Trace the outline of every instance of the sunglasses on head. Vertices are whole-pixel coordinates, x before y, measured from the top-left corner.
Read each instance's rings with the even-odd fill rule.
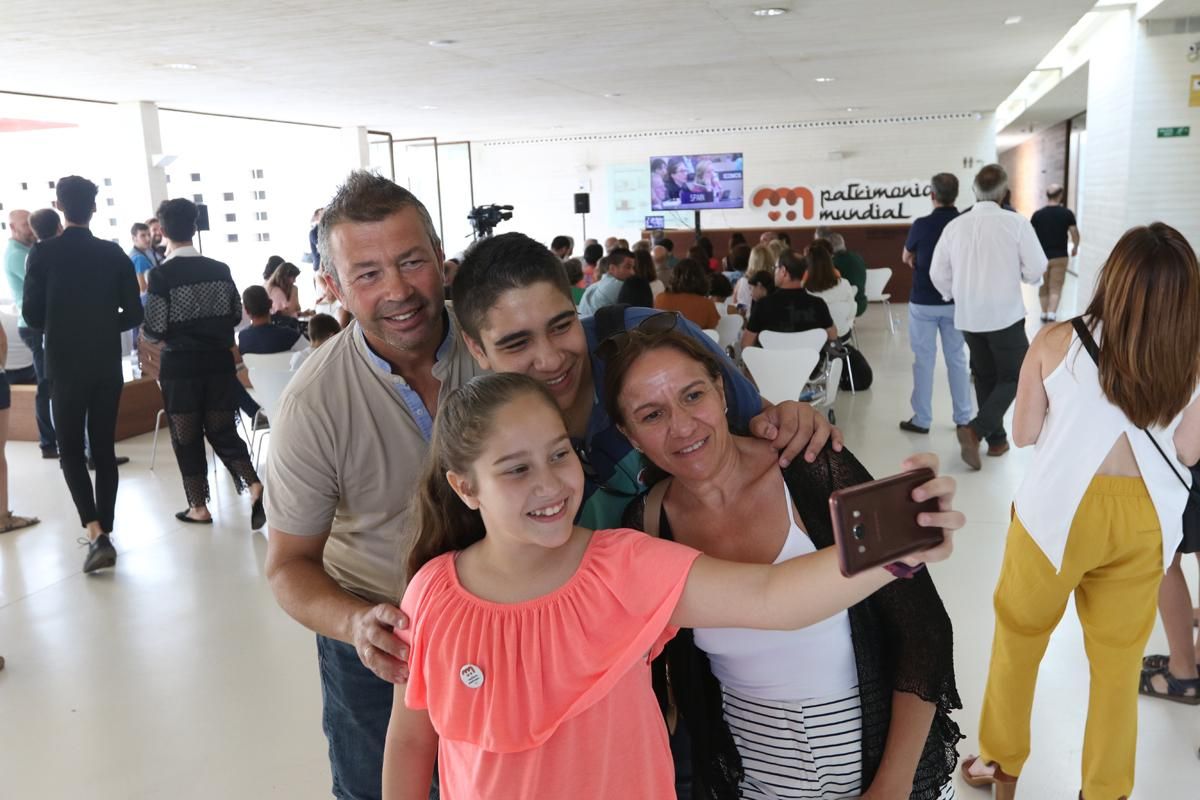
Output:
[[[653,314],[645,318],[634,327],[614,333],[601,342],[597,348],[596,353],[602,360],[608,361],[625,346],[632,334],[649,335],[661,334],[676,329],[680,316],[679,312],[672,311]]]

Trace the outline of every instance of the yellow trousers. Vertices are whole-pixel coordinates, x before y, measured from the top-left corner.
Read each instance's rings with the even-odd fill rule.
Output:
[[[1073,519],[1061,569],[1058,574],[1017,518],[1010,525],[1000,578],[994,594],[995,630],[989,671],[980,723],[981,757],[1000,766],[1008,774],[1019,775],[1030,752],[1030,720],[1038,670],[1050,636],[1063,615],[1068,598],[1073,592],[1090,667],[1090,692],[1082,759],[1082,787],[1085,800],[1113,800],[1131,795],[1134,782],[1138,691],[1142,655],[1155,621],[1158,590],[1163,574],[1161,530],[1155,510],[1141,478],[1095,476]]]

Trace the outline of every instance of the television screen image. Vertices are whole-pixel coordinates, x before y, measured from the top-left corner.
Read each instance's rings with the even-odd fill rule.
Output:
[[[661,230],[665,229],[665,218],[660,215],[655,216],[645,216],[645,229],[650,230]]]
[[[744,207],[743,172],[743,153],[721,153],[654,157],[650,159],[651,183],[651,206],[654,211],[722,209],[735,209]]]

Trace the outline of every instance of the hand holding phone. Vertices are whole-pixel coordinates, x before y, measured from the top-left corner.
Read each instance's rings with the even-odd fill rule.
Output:
[[[937,458],[932,454],[920,454],[905,461],[909,472],[836,491],[830,497],[831,516],[841,572],[848,577],[869,569],[900,561],[912,566],[924,560],[939,561],[947,558],[952,550],[952,532],[964,524],[965,518],[951,506],[956,486],[952,478],[936,476]]]

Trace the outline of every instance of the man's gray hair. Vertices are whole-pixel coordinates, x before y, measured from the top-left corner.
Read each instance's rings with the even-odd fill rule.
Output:
[[[815,230],[814,235],[814,239],[822,239],[829,240],[831,235],[833,232],[831,226],[818,226]]]
[[[973,188],[977,201],[982,202],[989,201],[998,203],[1002,201],[1008,186],[1008,176],[1003,167],[998,164],[991,164],[982,168],[975,178]]]
[[[375,173],[364,170],[357,170],[351,173],[326,207],[318,226],[318,246],[322,270],[333,277],[335,283],[340,281],[331,250],[330,233],[338,224],[358,222],[378,222],[408,207],[414,207],[418,212],[434,250],[441,251],[441,242],[428,210],[414,194],[390,180]]]
[[[845,238],[839,233],[831,231],[825,238],[830,244],[835,252],[842,252],[846,250]]]

